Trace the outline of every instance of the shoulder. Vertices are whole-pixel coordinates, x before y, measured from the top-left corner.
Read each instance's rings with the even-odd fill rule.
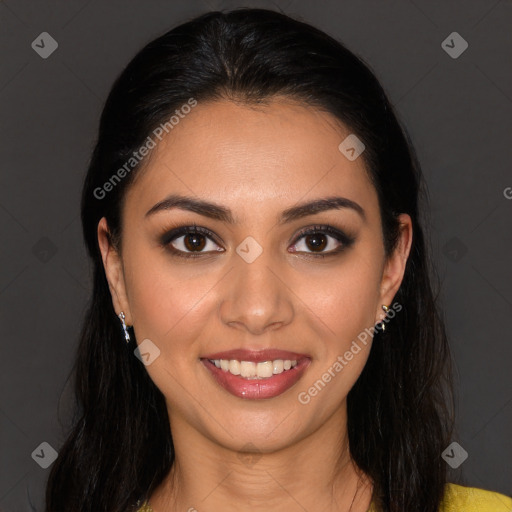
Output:
[[[441,510],[443,512],[512,512],[512,498],[503,494],[478,488],[464,486],[451,483],[447,483],[445,490],[445,494]]]
[[[512,512],[512,498],[503,494],[478,488],[464,486],[451,483],[447,483],[445,489],[445,493],[441,508],[441,512]],[[153,512],[149,504],[145,500],[140,508],[136,512]],[[372,504],[370,511],[374,510]]]
[[[153,511],[148,502],[146,501],[143,502],[142,505],[139,504],[141,503],[139,499],[139,501],[137,504],[138,507],[140,505],[140,507],[141,508],[138,508],[136,512],[153,512]]]
[[[445,494],[440,508],[440,512],[512,512],[512,498],[503,494],[478,488],[464,486],[451,483],[447,483],[445,487]],[[373,502],[367,512],[378,512],[376,507]]]

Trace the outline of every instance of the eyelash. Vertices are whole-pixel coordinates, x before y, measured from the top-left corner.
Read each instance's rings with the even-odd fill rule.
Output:
[[[324,258],[328,256],[333,256],[343,251],[349,247],[354,243],[355,239],[339,230],[329,225],[316,225],[300,231],[294,240],[293,245],[297,244],[302,238],[308,235],[321,233],[329,235],[342,244],[340,248],[324,253],[305,253],[307,256],[317,258]],[[193,226],[184,226],[173,229],[160,237],[160,244],[169,250],[173,256],[188,258],[194,258],[203,257],[209,253],[186,253],[173,247],[171,242],[183,235],[192,234],[202,234],[213,240],[218,246],[219,244],[215,240],[215,235],[207,229],[194,224]]]

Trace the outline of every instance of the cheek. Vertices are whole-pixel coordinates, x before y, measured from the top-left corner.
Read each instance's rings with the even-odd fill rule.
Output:
[[[380,281],[378,272],[379,266],[378,261],[369,261],[361,258],[358,254],[354,253],[329,274],[317,275],[316,279],[301,280],[301,284],[297,292],[298,297],[304,297],[304,301],[307,306],[306,311],[310,310],[310,319],[318,324],[317,331],[321,329],[333,341],[329,345],[334,345],[337,350],[341,350],[367,328],[374,326],[375,314],[375,305],[378,295]],[[326,347],[330,352],[332,347]]]
[[[344,269],[332,274],[331,278],[321,280],[313,287],[310,282],[305,284],[302,294],[307,292],[309,298],[305,312],[308,319],[310,331],[314,332],[318,341],[315,345],[314,353],[317,358],[311,368],[310,374],[298,391],[298,399],[301,404],[311,404],[319,418],[327,417],[347,395],[359,377],[367,361],[372,344],[372,332],[377,285],[377,278],[374,272],[365,273],[363,269],[372,267],[355,265],[350,269],[348,265]]]
[[[126,258],[127,292],[134,321],[138,341],[148,338],[158,346],[164,356],[178,352],[181,357],[189,354],[195,357],[194,342],[200,338],[199,333],[205,324],[205,320],[211,312],[212,302],[213,275],[206,274],[196,278],[189,272],[180,272],[180,265],[173,265],[169,256],[160,254],[151,255],[149,251],[134,251],[131,258]],[[184,345],[188,346],[185,353],[182,349]]]

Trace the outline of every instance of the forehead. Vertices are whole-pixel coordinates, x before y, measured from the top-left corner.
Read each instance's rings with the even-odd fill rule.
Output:
[[[274,206],[280,210],[298,201],[339,194],[359,202],[375,202],[375,193],[368,178],[363,157],[350,162],[337,147],[352,132],[329,113],[285,99],[279,99],[265,105],[251,106],[226,100],[198,104],[175,125],[157,144],[127,194],[126,203],[141,214],[167,195],[175,192],[205,198],[220,204],[236,203],[239,211],[261,204],[268,209]]]

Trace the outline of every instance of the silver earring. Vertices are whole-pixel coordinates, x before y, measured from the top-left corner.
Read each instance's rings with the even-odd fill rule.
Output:
[[[125,316],[124,312],[122,312],[118,315],[122,323],[122,327],[124,332],[125,339],[128,344],[130,343],[130,335],[129,335],[125,321]]]
[[[385,305],[383,305],[381,306],[383,310],[387,313],[389,311],[389,307]],[[384,323],[382,321],[381,323],[381,327],[382,331],[385,331],[386,327]]]

